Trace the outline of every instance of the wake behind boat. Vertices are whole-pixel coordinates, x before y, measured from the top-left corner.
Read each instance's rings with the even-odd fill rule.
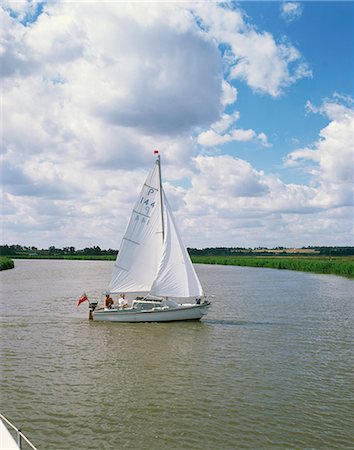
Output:
[[[89,302],[90,319],[103,321],[124,322],[159,322],[193,320],[199,320],[206,314],[211,303],[204,295],[203,290],[188,253],[184,246],[176,226],[171,209],[162,186],[160,156],[158,155],[156,161],[143,186],[130,218],[114,267],[108,290],[102,307],[98,307],[98,302]],[[78,305],[88,299],[85,295],[78,300]],[[125,294],[133,297],[128,302],[125,298]]]

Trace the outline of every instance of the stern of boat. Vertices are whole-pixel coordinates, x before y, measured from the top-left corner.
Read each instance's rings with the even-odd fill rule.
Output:
[[[98,301],[89,301],[89,320],[93,320],[93,313],[95,310],[98,304]]]

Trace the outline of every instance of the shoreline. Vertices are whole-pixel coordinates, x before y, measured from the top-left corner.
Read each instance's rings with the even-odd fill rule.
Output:
[[[291,270],[331,275],[342,276],[350,279],[354,279],[354,256],[342,257],[329,257],[309,256],[305,257],[297,256],[274,256],[270,257],[264,256],[209,256],[203,255],[201,256],[191,255],[192,263],[223,265],[229,265],[262,268],[269,268],[281,270]],[[116,255],[50,255],[46,256],[38,255],[16,255],[9,257],[1,257],[1,260],[7,260],[6,267],[0,266],[2,271],[14,267],[13,259],[35,259],[78,260],[88,260],[115,261]],[[8,266],[11,262],[13,266]]]
[[[242,266],[260,268],[268,268],[282,270],[289,270],[307,272],[330,275],[342,276],[350,279],[354,279],[354,257],[334,257],[330,258],[326,257],[299,257],[285,256],[267,257],[259,256],[261,257],[245,256],[241,257],[227,256],[192,256],[192,263]]]

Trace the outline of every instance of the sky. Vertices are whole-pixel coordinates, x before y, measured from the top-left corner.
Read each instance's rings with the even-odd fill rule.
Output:
[[[295,247],[325,245],[336,246],[353,245],[353,42],[354,2],[179,2],[59,1],[43,2],[2,0],[0,33],[1,117],[1,242],[45,248],[51,246],[118,248],[140,188],[155,161],[154,150],[158,149],[161,155],[164,186],[185,244],[189,247]]]

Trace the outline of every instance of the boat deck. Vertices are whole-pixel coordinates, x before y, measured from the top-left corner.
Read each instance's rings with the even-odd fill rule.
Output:
[[[37,450],[37,449],[22,432],[13,425],[7,418],[0,414],[0,450],[20,450],[23,448],[30,448],[33,450]],[[10,428],[16,435],[15,439],[9,430]],[[25,447],[21,446],[25,443]]]
[[[8,430],[4,423],[2,419],[0,419],[0,449],[9,450],[17,450],[20,448],[11,434]]]

